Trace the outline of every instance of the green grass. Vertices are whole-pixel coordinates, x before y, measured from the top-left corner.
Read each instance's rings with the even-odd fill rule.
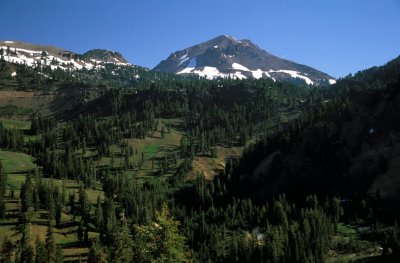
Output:
[[[149,154],[153,155],[157,153],[158,149],[161,146],[158,144],[146,144],[143,151],[145,154]]]
[[[31,122],[27,121],[16,120],[8,119],[4,119],[0,118],[0,122],[4,125],[5,128],[10,129],[14,129],[23,130],[25,131],[30,130],[31,126]],[[24,138],[25,142],[34,141],[36,141],[40,139],[41,135],[26,135],[25,133]],[[0,112],[0,117],[1,115],[1,110]]]
[[[5,128],[12,129],[18,129],[25,130],[29,130],[31,126],[31,123],[27,121],[14,120],[8,119],[0,119],[0,122],[2,122]]]
[[[25,182],[26,176],[21,174],[9,174],[7,177],[7,184],[10,189],[19,190],[21,189],[21,184]]]
[[[4,168],[7,173],[21,173],[35,168],[36,164],[34,163],[35,159],[35,158],[29,155],[22,153],[8,151],[0,150],[0,161],[1,161]]]
[[[153,131],[144,139],[125,139],[124,141],[134,149],[135,154],[129,157],[129,161],[135,165],[136,165],[142,162],[142,153],[143,155],[143,164],[139,169],[135,167],[134,171],[130,170],[126,172],[131,179],[134,174],[139,178],[144,178],[148,176],[152,176],[154,172],[156,172],[158,168],[157,161],[154,162],[154,168],[152,162],[153,158],[162,158],[167,154],[169,154],[176,150],[180,143],[181,138],[183,134],[175,129],[171,128],[171,132],[165,134],[164,138],[161,138],[160,130],[165,121],[173,124],[178,125],[180,121],[175,119],[167,120],[163,119],[159,119],[159,126],[157,131]],[[119,144],[110,145],[110,151],[114,153],[114,162],[111,164],[112,157],[106,156],[102,157],[97,163],[98,166],[109,166],[118,167],[123,166],[125,158],[126,157],[120,156],[121,149]]]
[[[74,242],[76,242],[77,241],[75,237],[71,236],[69,237],[67,237],[59,239],[55,242],[57,242],[57,244],[62,245],[68,244]]]
[[[24,141],[27,142],[39,141],[41,139],[41,135],[24,135]]]
[[[338,223],[337,228],[337,233],[341,235],[345,242],[349,242],[351,240],[355,240],[359,239],[359,235],[354,227],[352,226],[341,223]]]
[[[337,232],[341,234],[348,235],[356,234],[357,233],[355,229],[351,226],[343,223],[338,223],[337,226]]]
[[[0,107],[0,116],[25,116],[33,114],[31,109],[21,108],[14,105],[5,105],[7,106]]]
[[[326,260],[327,263],[335,263],[356,262],[363,259],[368,260],[374,257],[370,255],[376,256],[380,254],[380,246],[377,244],[375,244],[361,238],[355,226],[342,223],[338,223],[336,235],[332,239],[331,250]]]
[[[14,225],[4,225],[6,226],[1,226],[0,231],[0,238],[1,242],[3,241],[5,237],[9,238],[13,241],[15,242],[16,241],[20,238],[20,235],[16,233],[16,229],[15,231],[16,226]]]

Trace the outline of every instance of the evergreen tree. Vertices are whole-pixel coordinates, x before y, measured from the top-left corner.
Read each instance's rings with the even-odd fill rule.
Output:
[[[51,221],[50,219],[48,226],[46,234],[46,241],[45,239],[46,248],[47,252],[46,255],[47,262],[52,263],[57,262],[57,248],[56,243],[54,239],[54,233],[53,226]]]
[[[179,223],[170,217],[168,209],[166,205],[164,205],[161,211],[156,214],[155,222],[147,226],[136,226],[136,233],[134,239],[134,254],[136,261],[143,262],[184,262],[188,260],[188,250],[185,244],[185,238],[180,233],[178,229]]]
[[[104,223],[103,214],[102,206],[100,196],[98,196],[97,199],[97,201],[95,213],[95,222],[96,226],[100,229],[102,228]]]
[[[124,221],[118,229],[118,231],[115,240],[114,247],[115,245],[114,256],[114,262],[119,263],[124,263],[133,262],[133,258],[132,249],[133,245],[131,235],[127,224],[124,219]]]
[[[13,262],[14,246],[14,245],[8,237],[5,237],[1,245],[1,249],[0,254],[1,263],[11,263]]]
[[[94,241],[96,242],[93,242],[90,248],[88,258],[88,263],[106,263],[108,262],[106,253],[104,251],[104,249],[103,249],[98,241]]]
[[[7,176],[5,172],[1,160],[0,163],[0,219],[3,218],[5,218],[6,214],[5,204],[4,202],[4,198],[6,191],[7,180]]]
[[[35,258],[35,263],[46,263],[47,261],[47,255],[46,244],[37,236],[35,244],[36,249]]]
[[[19,261],[28,263],[32,262],[33,263],[34,261],[34,252],[32,247],[30,243],[31,241],[31,236],[30,223],[25,223],[23,229],[22,236],[20,242],[19,251],[20,249]]]

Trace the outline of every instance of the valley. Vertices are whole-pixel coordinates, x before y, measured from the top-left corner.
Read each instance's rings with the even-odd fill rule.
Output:
[[[153,70],[129,64],[119,52],[96,49],[80,55],[56,48],[22,43],[10,49],[0,62],[0,225],[1,258],[10,262],[166,262],[396,262],[400,254],[397,201],[399,197],[398,162],[399,148],[398,119],[400,58],[395,59],[382,66],[365,70],[337,81],[324,73],[289,61],[275,61],[278,65],[266,65],[260,78],[252,76],[257,69],[228,59],[234,71],[215,76],[186,74],[214,66],[206,63],[207,52],[233,51],[234,55],[244,57],[240,62],[249,60],[248,48],[272,57],[249,41],[221,36],[173,55]],[[49,60],[69,60],[62,68],[50,64]],[[24,59],[33,63],[16,63],[10,57]],[[238,77],[235,72],[247,72],[246,78]],[[30,57],[27,48],[37,51]],[[277,67],[283,65],[297,67],[288,69]],[[181,71],[166,69],[168,65]],[[199,65],[191,62],[194,56]],[[218,70],[228,70],[225,65]]]

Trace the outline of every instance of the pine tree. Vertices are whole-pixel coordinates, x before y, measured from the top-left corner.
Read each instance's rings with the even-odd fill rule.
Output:
[[[125,263],[132,262],[133,260],[132,247],[133,245],[132,240],[130,236],[130,232],[127,224],[124,219],[124,221],[118,230],[117,233],[115,240],[114,247],[115,245],[114,258],[114,262],[119,263]]]
[[[45,239],[46,249],[47,251],[46,256],[47,262],[52,263],[56,262],[57,260],[57,247],[54,238],[54,232],[52,223],[49,219],[49,223],[48,228],[46,234],[46,241]]]
[[[186,262],[188,259],[188,250],[185,244],[186,240],[184,236],[181,235],[178,228],[179,223],[170,217],[167,206],[165,204],[161,211],[156,214],[155,222],[147,226],[135,226],[136,234],[134,240],[134,254],[136,261],[143,262]]]
[[[90,248],[89,254],[88,257],[88,263],[106,263],[108,262],[106,253],[104,251],[104,249],[103,249],[98,241],[94,241],[96,242],[93,242]]]
[[[160,135],[161,133],[161,138],[164,139],[165,137],[165,132],[164,125],[161,129]]]
[[[30,172],[28,173],[26,177],[25,183],[23,184],[21,188],[21,192],[20,196],[22,203],[22,213],[24,213],[28,212],[30,208],[33,208],[33,185]]]
[[[78,227],[77,232],[78,239],[81,243],[83,241],[84,233],[84,226],[83,226],[84,224],[82,220],[81,220]]]
[[[103,213],[101,201],[100,196],[98,196],[97,201],[95,213],[95,223],[98,229],[102,229],[100,228],[103,227],[104,221],[103,217]]]
[[[79,199],[80,209],[80,213],[84,222],[88,222],[90,218],[91,206],[88,200],[88,198],[85,190],[83,186],[84,185],[81,185],[79,191]]]
[[[0,256],[1,260],[2,263],[9,263],[13,262],[14,245],[8,237],[5,237],[1,246]]]
[[[22,235],[20,242],[20,252],[19,261],[28,263],[29,262],[33,262],[34,256],[34,254],[32,246],[30,245],[31,239],[30,227],[30,223],[25,223],[27,224],[24,224]]]
[[[4,201],[4,197],[6,192],[7,176],[5,172],[1,160],[0,162],[0,219],[3,218],[5,218],[6,214],[5,204]]]
[[[106,244],[112,244],[115,238],[116,232],[117,221],[115,213],[115,205],[113,200],[111,199],[106,198],[104,202],[104,208],[103,213],[104,225],[102,229],[101,230],[101,238],[102,242]]]
[[[37,236],[35,244],[36,249],[35,258],[35,263],[46,263],[47,261],[47,252],[45,243]]]

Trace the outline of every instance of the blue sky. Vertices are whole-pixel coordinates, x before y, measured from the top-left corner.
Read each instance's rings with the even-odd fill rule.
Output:
[[[132,63],[152,68],[173,52],[207,40],[222,34],[231,35],[239,39],[249,39],[262,48],[278,56],[317,68],[335,77],[343,76],[374,65],[380,65],[400,55],[400,0],[256,0],[252,1],[234,0],[203,0],[199,1],[169,0],[119,0],[115,1],[93,0],[0,0],[0,40],[19,40],[33,43],[53,45],[81,53],[94,48],[102,48],[120,51]]]

